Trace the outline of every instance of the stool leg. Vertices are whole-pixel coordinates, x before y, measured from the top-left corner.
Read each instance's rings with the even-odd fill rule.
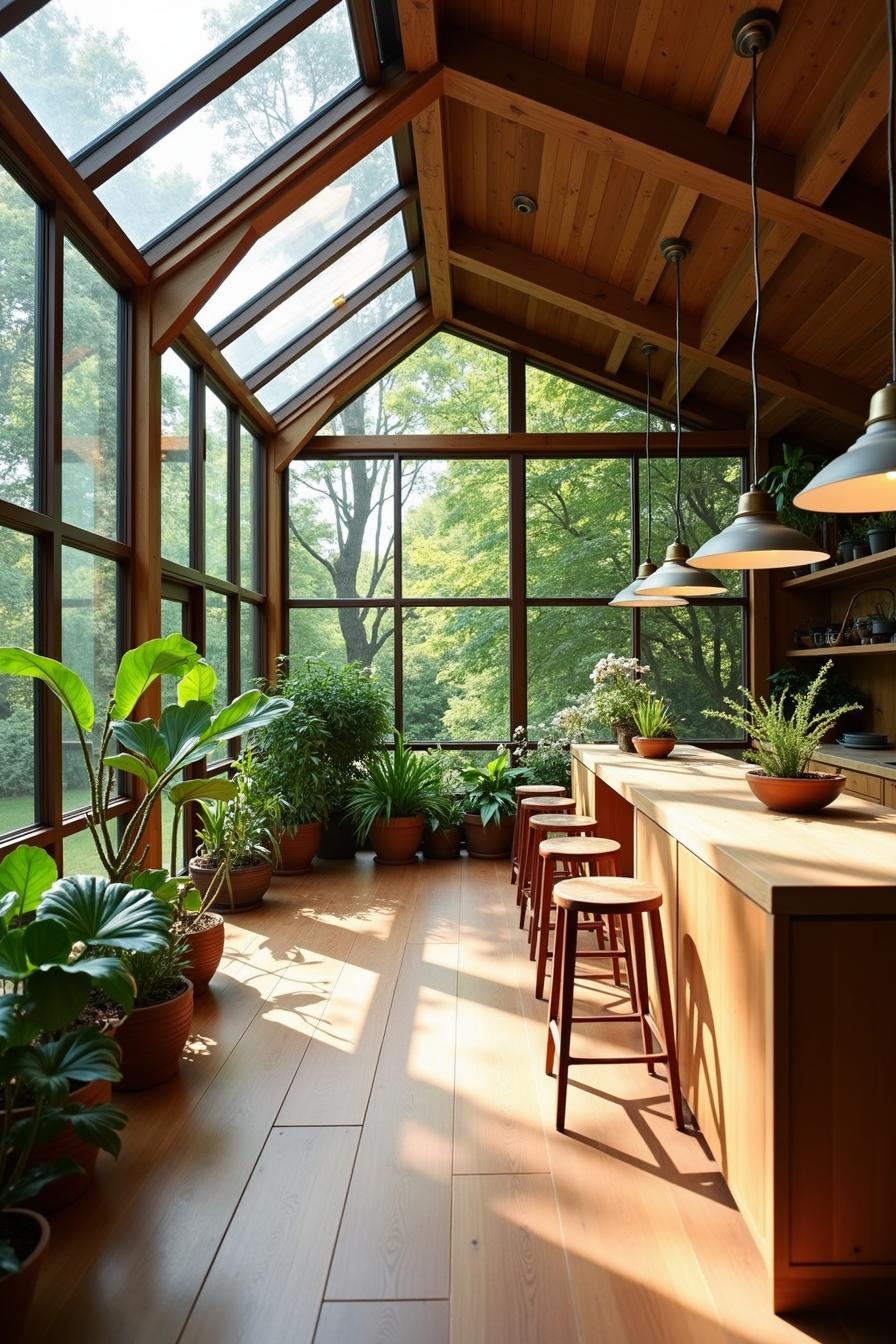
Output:
[[[520,814],[521,810],[518,801],[514,821],[514,827],[512,839],[510,873],[510,881],[512,885],[515,881],[518,863],[518,846],[520,823]]]
[[[624,916],[620,920],[622,937],[623,957],[625,964],[627,985],[632,1011],[638,1012],[637,1002],[635,976],[634,972],[629,922]]]
[[[550,1028],[551,1024],[557,1022],[559,1010],[566,917],[566,910],[558,906],[555,939],[554,957],[548,1015],[548,1029],[546,1059],[546,1074],[552,1075],[555,1056],[555,1046],[553,1034]]]
[[[648,912],[660,1003],[663,1046],[667,1059],[668,1086],[677,1130],[684,1130],[684,1121],[671,998],[660,911],[655,909]]]
[[[564,926],[564,935],[562,979],[560,994],[559,1040],[558,1045],[557,1078],[556,1129],[562,1133],[565,1129],[565,1120],[575,983],[578,915],[574,911],[568,913]]]
[[[552,866],[552,861],[546,860],[536,852],[534,879],[532,889],[531,913],[530,917],[528,935],[530,961],[535,961],[536,953],[538,930],[543,913],[543,892],[547,867]]]
[[[544,998],[544,985],[549,947],[554,876],[554,864],[550,863],[544,876],[542,896],[542,903],[537,940],[536,973],[536,999]]]
[[[638,1005],[644,1046],[644,1053],[648,1055],[655,1053],[654,1043],[647,1019],[649,1004],[644,937],[642,918],[641,914],[632,914],[630,918],[632,946],[634,958]],[[655,1064],[647,1063],[648,1073],[652,1076],[656,1076]]]
[[[534,871],[537,854],[538,837],[530,825],[527,829],[523,866],[520,871],[518,890],[520,912],[519,921],[519,929],[524,929],[527,915],[529,898],[533,895]]]
[[[615,915],[611,915],[607,916],[609,944],[611,950],[619,950],[618,945]],[[613,982],[615,986],[621,986],[621,974],[619,964],[619,958],[615,957],[612,960],[612,972]]]

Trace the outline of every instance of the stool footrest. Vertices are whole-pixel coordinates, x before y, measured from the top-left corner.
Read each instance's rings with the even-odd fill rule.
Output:
[[[570,1056],[568,1062],[570,1066],[583,1064],[592,1065],[647,1064],[663,1063],[669,1061],[666,1053],[646,1055],[648,1054],[625,1056],[590,1057]]]
[[[638,1013],[620,1013],[618,1014],[609,1014],[593,1016],[574,1016],[570,1019],[573,1024],[580,1023],[598,1023],[633,1022],[642,1020]]]

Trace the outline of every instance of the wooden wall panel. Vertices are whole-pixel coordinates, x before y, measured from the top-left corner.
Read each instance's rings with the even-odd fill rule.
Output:
[[[678,845],[674,838],[654,822],[636,811],[635,848],[635,872],[637,877],[654,885],[663,893],[663,905],[661,911],[666,960],[672,987],[673,1010],[677,1020],[678,938]],[[660,1021],[654,960],[649,951],[650,945],[647,940],[649,994],[655,1017]]]

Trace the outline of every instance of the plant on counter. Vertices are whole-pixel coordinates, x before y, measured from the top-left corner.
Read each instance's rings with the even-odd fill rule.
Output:
[[[638,754],[650,759],[667,757],[675,747],[674,723],[668,702],[663,698],[652,693],[645,701],[635,707],[633,714],[634,721],[637,732],[632,741]]]
[[[464,821],[469,854],[475,857],[502,857],[510,852],[516,808],[515,787],[528,782],[531,778],[527,767],[511,765],[511,752],[504,751],[481,768],[470,764],[461,771],[466,790]]]
[[[144,837],[153,809],[164,794],[174,802],[189,786],[193,800],[203,797],[204,780],[176,781],[185,767],[206,759],[215,747],[263,726],[291,708],[288,700],[267,696],[259,690],[248,690],[218,712],[213,707],[217,679],[213,669],[199,657],[195,645],[178,634],[145,642],[121,657],[113,688],[98,728],[93,700],[83,680],[65,664],[14,646],[0,647],[0,674],[40,679],[60,701],[74,726],[83,756],[90,790],[90,807],[85,817],[102,865],[111,881],[124,881],[145,865]],[[131,718],[143,695],[161,675],[178,675],[177,702],[164,708],[158,721]],[[108,817],[108,806],[115,792],[119,771],[134,776],[143,786],[143,796],[121,830]]]
[[[633,751],[632,740],[635,728],[633,714],[635,708],[649,697],[650,690],[645,679],[651,669],[634,658],[609,654],[597,663],[591,674],[593,689],[579,696],[571,706],[555,715],[551,723],[558,733],[572,742],[598,738],[600,729],[610,729],[615,733],[620,750]]]
[[[863,709],[867,709],[868,699],[863,691],[839,672],[834,666],[817,687],[814,706],[816,712],[833,711],[836,716],[848,721],[855,711],[847,715],[842,706],[855,702],[861,703]],[[772,672],[768,679],[770,689],[775,696],[786,694],[792,698],[807,691],[817,677],[803,667],[790,665]],[[833,724],[822,740],[832,740],[836,733],[836,728]]]
[[[197,831],[198,853],[189,863],[190,876],[198,891],[209,898],[206,905],[233,910],[247,908],[259,904],[270,884],[274,864],[280,859],[277,833],[280,828],[279,796],[266,791],[264,779],[255,773],[252,750],[246,748],[234,766],[231,796],[210,802],[200,801],[201,822]]]
[[[439,816],[446,805],[441,785],[442,773],[440,762],[430,754],[413,752],[406,748],[401,734],[396,734],[394,750],[379,750],[368,761],[366,773],[349,787],[346,796],[347,811],[354,823],[359,843],[370,838],[378,862],[392,864],[412,863],[421,844],[427,816]]]
[[[514,730],[511,747],[511,752],[514,764],[526,768],[532,784],[557,785],[568,791],[571,787],[571,757],[569,741],[550,734],[542,725],[538,742],[534,748],[528,747],[528,735],[525,727],[521,725]]]
[[[703,710],[704,715],[732,724],[754,742],[754,747],[744,752],[744,758],[760,768],[747,774],[748,783],[757,797],[773,810],[792,811],[815,811],[833,801],[846,782],[843,775],[817,775],[808,771],[808,766],[825,736],[844,714],[863,708],[859,702],[839,705],[835,708],[817,709],[817,702],[833,664],[829,659],[804,690],[756,698],[748,689],[741,687],[744,703],[725,697],[726,710]]]

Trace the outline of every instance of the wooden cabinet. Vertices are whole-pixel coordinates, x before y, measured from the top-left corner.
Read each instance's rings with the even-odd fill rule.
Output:
[[[845,792],[864,797],[877,802],[881,802],[883,797],[883,780],[878,776],[864,773],[849,769],[844,769],[843,772],[846,777]]]
[[[883,801],[884,805],[890,808],[896,809],[896,781],[885,779],[883,782],[884,793],[883,794]]]

